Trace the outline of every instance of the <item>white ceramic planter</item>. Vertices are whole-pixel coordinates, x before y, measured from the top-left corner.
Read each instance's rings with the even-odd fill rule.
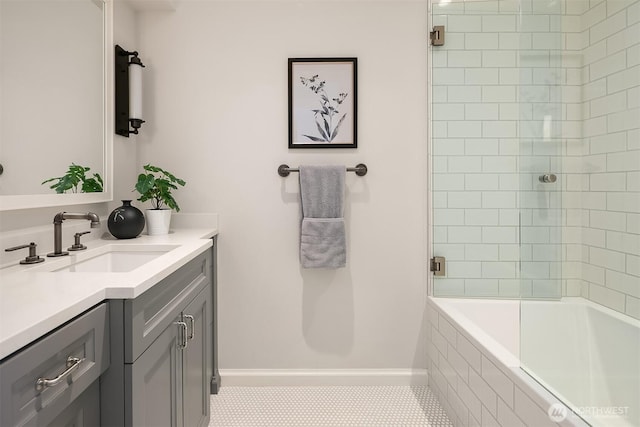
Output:
[[[157,210],[153,209],[149,209],[145,211],[145,216],[147,231],[147,235],[165,235],[169,233],[172,209],[161,209]]]

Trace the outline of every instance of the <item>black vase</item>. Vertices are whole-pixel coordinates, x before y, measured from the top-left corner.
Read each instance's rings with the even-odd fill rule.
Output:
[[[115,237],[119,239],[128,239],[137,237],[142,231],[145,225],[145,221],[143,213],[138,209],[131,205],[131,200],[122,200],[123,205],[110,213],[108,220],[108,228],[110,233]]]

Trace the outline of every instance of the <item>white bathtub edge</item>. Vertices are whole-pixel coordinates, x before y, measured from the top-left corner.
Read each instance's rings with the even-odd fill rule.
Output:
[[[430,312],[428,317],[431,332],[427,350],[429,374],[429,386],[454,425],[490,425],[499,427],[534,426],[517,415],[515,401],[516,394],[511,369],[507,367],[490,352],[483,341],[490,338],[483,333],[481,337],[474,336],[453,318],[460,317],[460,313],[452,313],[453,317],[430,296],[427,302]],[[502,379],[490,373],[489,375],[501,382],[501,386],[493,381],[493,386],[487,382],[487,377],[482,375],[483,360],[487,361],[502,373]],[[526,399],[531,403],[525,407],[534,410],[537,420],[548,420],[546,413],[530,399]],[[449,353],[453,350],[452,354],[457,360],[461,356],[467,363],[461,365],[467,369],[468,376],[464,376],[464,371],[460,372],[460,361],[449,361]],[[458,348],[459,344],[465,345],[463,341],[457,341],[457,335],[464,338],[475,350]],[[545,422],[534,427],[559,427],[556,423]],[[452,326],[456,335],[447,332]],[[479,328],[470,327],[469,329],[479,332]],[[492,337],[493,347],[498,345]],[[466,326],[473,326],[461,319]],[[475,379],[471,382],[471,371]],[[450,339],[455,338],[455,345]],[[489,397],[483,401],[482,396]]]
[[[495,339],[486,333],[452,305],[446,303],[448,298],[436,298],[429,296],[428,303],[435,312],[454,327],[457,332],[469,340],[479,351],[483,357],[492,362],[507,378],[514,386],[514,401],[503,408],[513,416],[517,416],[529,427],[550,426],[573,427],[589,427],[589,425],[558,398],[535,379],[522,369],[520,361]],[[455,417],[460,408],[456,408],[456,402],[448,402],[450,389],[444,397],[437,393],[438,399],[445,398],[446,402],[439,401],[450,417]],[[553,406],[563,408],[567,416],[563,421],[552,422],[547,415]],[[517,389],[523,394],[518,403]],[[497,424],[505,427],[510,427],[508,420],[506,424]],[[439,321],[430,316],[430,322]],[[574,302],[581,302],[584,300],[576,298]],[[453,390],[457,390],[454,384]]]
[[[437,307],[439,313],[441,314],[451,322],[458,324],[464,333],[465,337],[471,341],[477,347],[483,349],[482,354],[489,355],[492,362],[511,368],[520,368],[520,360],[506,349],[503,345],[490,336],[472,322],[455,308],[448,306],[444,306],[439,299],[429,296],[429,302]]]

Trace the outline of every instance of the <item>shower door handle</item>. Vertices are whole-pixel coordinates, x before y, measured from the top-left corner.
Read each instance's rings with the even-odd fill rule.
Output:
[[[557,180],[557,176],[554,174],[544,174],[539,176],[539,181],[543,183],[555,183]]]

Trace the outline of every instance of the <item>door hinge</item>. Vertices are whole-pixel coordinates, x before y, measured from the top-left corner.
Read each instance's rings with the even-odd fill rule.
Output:
[[[432,258],[431,257],[430,267],[430,271],[434,272],[434,276],[445,276],[445,257],[441,257],[437,256]]]
[[[430,36],[431,44],[434,46],[443,46],[445,41],[445,26],[441,25],[437,26],[433,26],[433,31],[430,32]]]

